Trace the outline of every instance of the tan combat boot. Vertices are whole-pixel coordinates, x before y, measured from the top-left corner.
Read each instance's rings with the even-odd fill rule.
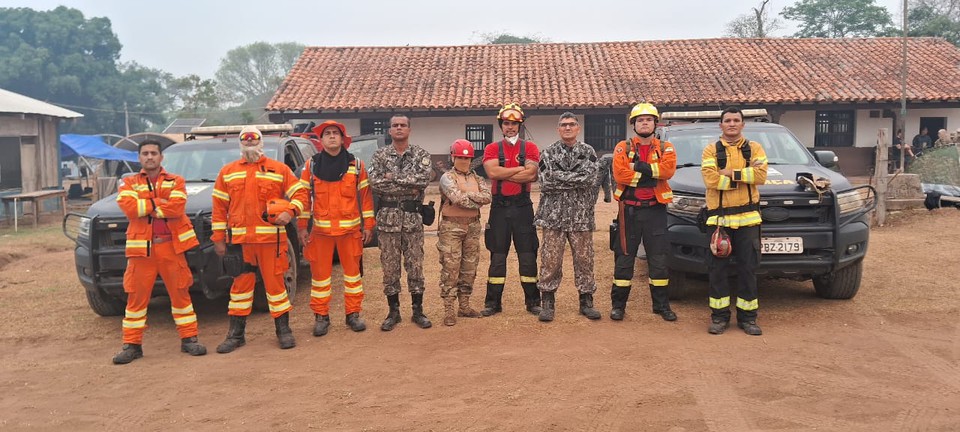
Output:
[[[444,301],[445,315],[443,321],[444,325],[448,326],[452,326],[456,324],[456,314],[454,310],[454,303],[455,299],[452,297],[447,297],[443,299]]]
[[[482,317],[482,315],[470,306],[470,295],[462,293],[458,293],[459,305],[459,309],[457,315],[461,317],[476,318]]]

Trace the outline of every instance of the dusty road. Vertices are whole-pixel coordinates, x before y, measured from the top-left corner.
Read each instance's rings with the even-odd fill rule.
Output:
[[[955,210],[903,213],[873,232],[860,294],[852,301],[826,301],[815,297],[811,282],[761,281],[760,320],[765,335],[751,338],[734,327],[722,336],[709,336],[705,286],[695,295],[673,303],[681,320],[667,324],[651,313],[646,290],[633,290],[625,322],[608,320],[612,261],[604,232],[596,232],[599,322],[590,322],[576,313],[576,295],[568,274],[558,294],[558,320],[545,325],[523,311],[515,264],[510,265],[504,313],[493,318],[462,320],[454,327],[439,326],[442,308],[438,295],[436,236],[427,236],[427,312],[436,326],[424,331],[410,323],[409,295],[403,294],[402,316],[407,320],[390,334],[377,330],[387,308],[379,288],[381,275],[376,250],[367,250],[365,313],[369,331],[352,334],[343,323],[342,300],[334,299],[331,334],[319,339],[310,336],[309,279],[302,276],[291,321],[299,345],[295,349],[279,351],[268,315],[256,314],[248,324],[248,345],[227,356],[212,352],[228,328],[225,301],[196,300],[202,341],[212,353],[197,359],[180,353],[166,297],[151,302],[144,358],[124,367],[109,364],[120,345],[120,317],[101,318],[90,311],[74,272],[71,245],[54,226],[17,234],[0,230],[0,420],[0,430],[450,430],[612,430],[723,431],[778,430],[895,431],[960,430],[960,213]],[[613,206],[598,204],[598,225],[605,226]]]

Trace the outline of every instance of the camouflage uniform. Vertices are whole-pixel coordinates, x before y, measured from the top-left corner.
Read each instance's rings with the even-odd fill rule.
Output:
[[[602,189],[604,194],[604,202],[608,203],[612,201],[612,189],[614,188],[613,184],[612,169],[613,157],[612,153],[603,155],[599,159],[599,164],[597,177],[599,185]]]
[[[565,243],[569,241],[572,249],[576,286],[580,294],[592,294],[596,289],[593,269],[594,253],[592,233],[595,228],[594,208],[598,189],[596,182],[599,164],[594,149],[589,145],[578,142],[571,148],[561,141],[557,141],[542,152],[538,176],[541,187],[541,197],[534,224],[542,228],[541,263],[538,286],[541,292],[554,292],[558,289],[562,276],[562,265]]]
[[[454,299],[459,294],[469,297],[472,293],[479,260],[481,227],[479,213],[480,206],[491,203],[492,198],[491,191],[487,183],[473,172],[464,176],[451,169],[442,175],[440,182],[440,191],[445,200],[442,209],[448,209],[447,213],[452,213],[451,207],[476,211],[478,215],[470,217],[448,216],[442,212],[438,233],[438,241],[437,246],[440,256],[441,270],[440,279],[441,297],[445,299]],[[457,177],[462,177],[464,182],[471,179],[477,183],[478,191],[464,191],[458,181]]]
[[[401,257],[404,256],[404,267],[407,273],[408,290],[412,294],[422,294],[424,290],[423,261],[423,227],[421,214],[413,208],[414,203],[422,203],[424,191],[430,180],[431,166],[430,154],[418,146],[410,145],[407,150],[399,155],[392,145],[377,150],[374,154],[369,172],[370,185],[380,200],[380,208],[376,215],[376,220],[383,275],[384,293],[388,296],[400,293]]]

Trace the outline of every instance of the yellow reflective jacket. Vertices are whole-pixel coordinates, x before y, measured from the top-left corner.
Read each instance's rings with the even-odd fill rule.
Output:
[[[760,198],[758,187],[766,182],[768,165],[766,155],[761,145],[753,141],[748,142],[742,137],[738,142],[729,143],[721,140],[726,151],[726,168],[733,170],[733,177],[720,175],[717,163],[716,145],[712,143],[703,149],[701,171],[706,189],[707,209],[715,214],[720,206],[720,194],[723,193],[723,209],[735,209],[731,212],[723,211],[723,216],[712,214],[707,221],[707,225],[719,225],[735,229],[742,226],[760,225],[761,221],[760,213],[755,209],[743,211],[737,211],[750,204],[758,205]],[[750,146],[751,160],[745,162],[741,148],[744,144]]]

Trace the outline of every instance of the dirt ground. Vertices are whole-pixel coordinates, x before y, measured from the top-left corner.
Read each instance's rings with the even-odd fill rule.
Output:
[[[15,430],[438,430],[746,431],[750,430],[923,431],[960,431],[960,252],[960,212],[951,209],[907,212],[893,216],[883,228],[874,228],[859,296],[847,302],[817,299],[811,282],[761,280],[760,337],[747,336],[734,327],[721,336],[709,335],[706,290],[673,303],[680,320],[669,324],[652,314],[646,289],[634,289],[623,323],[608,319],[612,263],[604,229],[616,210],[601,200],[597,212],[596,252],[597,304],[605,316],[596,323],[578,315],[571,269],[559,291],[557,320],[546,325],[524,311],[513,254],[503,314],[483,319],[461,319],[455,327],[441,326],[436,235],[426,236],[427,313],[436,325],[424,331],[410,323],[409,295],[402,294],[404,323],[388,334],[377,329],[386,312],[377,249],[366,250],[366,333],[353,333],[344,326],[341,300],[335,293],[330,334],[322,338],[311,337],[313,317],[309,309],[309,279],[303,270],[291,322],[299,345],[293,350],[279,350],[268,314],[257,314],[249,320],[247,345],[228,356],[212,352],[227,330],[226,301],[195,298],[201,337],[212,353],[198,359],[181,354],[166,297],[151,302],[144,358],[122,367],[109,362],[119,348],[121,317],[99,318],[88,307],[73,267],[72,244],[61,234],[58,223],[18,233],[0,230],[0,365],[0,430]],[[635,285],[645,282],[645,262],[639,261]],[[477,303],[483,295],[481,270]]]

